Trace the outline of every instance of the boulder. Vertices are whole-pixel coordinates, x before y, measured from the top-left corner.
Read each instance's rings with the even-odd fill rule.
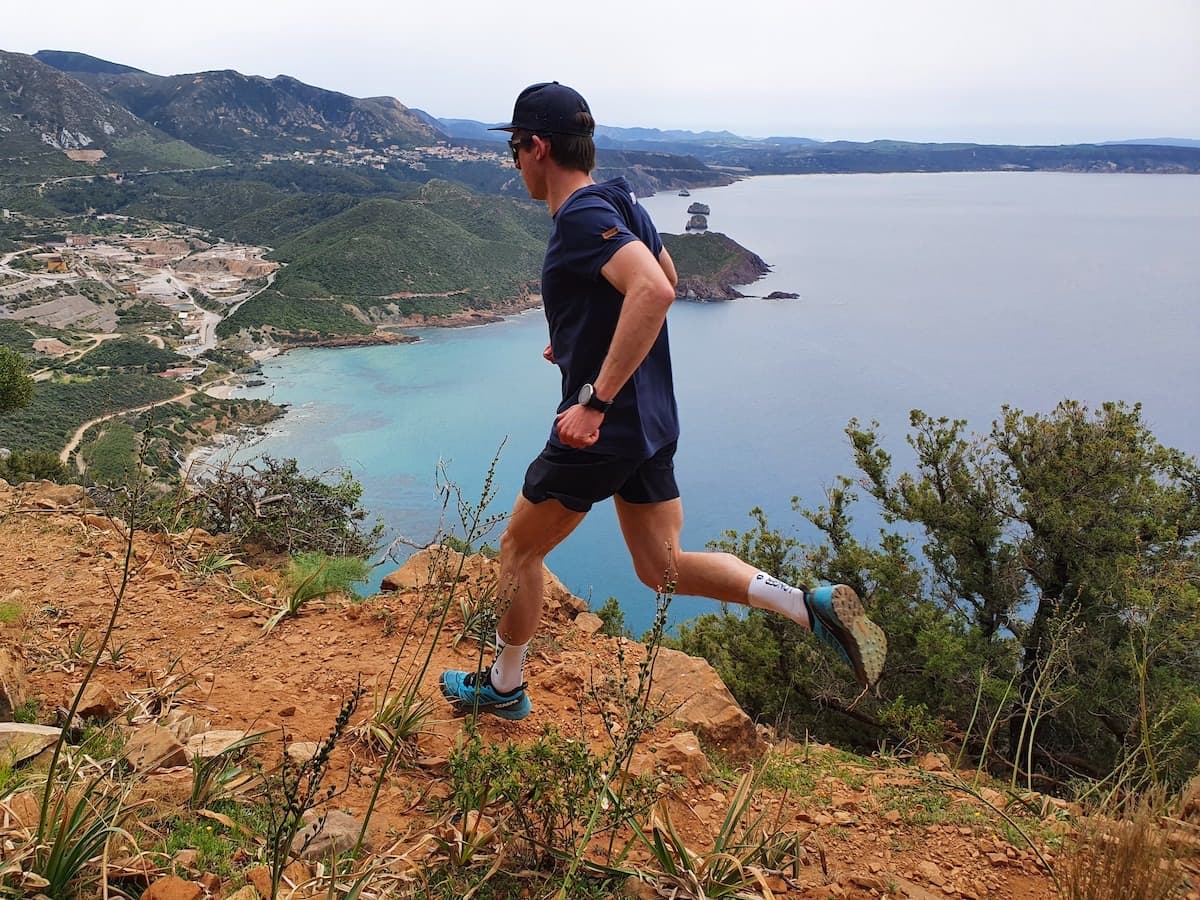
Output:
[[[261,896],[252,883],[241,888],[233,894],[226,898],[226,900],[262,900]]]
[[[6,759],[11,758],[14,765],[34,757],[54,744],[61,734],[61,729],[56,727],[3,721],[0,725],[0,751]]]
[[[679,651],[664,648],[659,650],[654,668],[654,690],[663,692],[661,705],[672,711],[672,718],[706,742],[720,748],[737,763],[760,757],[767,747],[758,734],[754,723],[737,703],[716,672],[706,660],[693,657]]]
[[[27,688],[24,661],[17,651],[8,647],[0,647],[0,721],[9,722],[14,719],[15,711],[25,703],[27,698]]]
[[[134,770],[140,772],[150,772],[156,769],[188,765],[187,751],[183,745],[168,728],[151,723],[138,728],[128,742],[124,750],[123,757]]]
[[[432,545],[415,553],[396,571],[384,577],[381,583],[381,591],[401,591],[446,586],[453,580],[469,580],[475,582],[493,580],[498,576],[499,566],[497,561],[479,554],[464,557],[461,553],[443,545]]]

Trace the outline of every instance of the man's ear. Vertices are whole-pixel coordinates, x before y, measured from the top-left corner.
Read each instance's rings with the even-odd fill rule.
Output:
[[[550,140],[538,135],[532,135],[532,139],[536,157],[539,161],[543,161],[549,157],[550,151]]]

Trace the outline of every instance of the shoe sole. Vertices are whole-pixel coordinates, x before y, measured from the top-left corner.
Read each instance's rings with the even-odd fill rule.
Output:
[[[852,658],[856,679],[865,687],[869,687],[878,680],[882,672],[887,652],[887,638],[882,629],[869,618],[856,592],[847,585],[836,585],[832,591],[831,604],[842,630],[849,638],[846,648]]]

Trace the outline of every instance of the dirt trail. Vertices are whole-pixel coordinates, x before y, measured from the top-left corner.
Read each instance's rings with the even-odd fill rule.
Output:
[[[402,649],[419,594],[381,595],[360,604],[335,597],[310,603],[264,635],[262,625],[279,602],[279,571],[260,564],[206,577],[183,565],[215,551],[208,537],[168,540],[138,536],[134,571],[113,639],[122,656],[103,665],[96,677],[116,698],[136,699],[172,683],[171,705],[223,728],[262,730],[283,727],[289,740],[316,741],[326,734],[348,692],[360,683],[369,690],[355,721],[369,712],[373,695]],[[928,900],[1045,900],[1055,892],[1035,853],[1005,837],[1005,823],[970,795],[931,786],[930,777],[952,778],[950,772],[927,773],[896,760],[871,761],[811,742],[803,747],[779,744],[769,757],[806,787],[788,794],[765,788],[753,805],[782,831],[798,833],[804,848],[800,866],[773,887],[775,897],[865,900],[884,896]],[[0,630],[0,641],[21,640],[31,666],[30,685],[46,710],[59,703],[79,668],[64,663],[73,635],[99,635],[110,613],[124,553],[121,535],[101,518],[45,510],[0,515],[0,566],[8,599],[24,607],[22,622]],[[600,710],[588,692],[589,679],[617,671],[617,642],[573,626],[562,607],[551,611],[533,646],[527,673],[534,701],[533,713],[519,723],[484,717],[478,725],[487,741],[529,743],[551,725],[602,750],[608,745]],[[431,659],[423,690],[435,712],[419,742],[420,764],[387,777],[372,827],[377,835],[418,833],[437,818],[437,799],[450,795],[445,762],[463,735],[463,720],[451,717],[435,683],[442,668],[473,668],[477,653],[455,612]],[[698,852],[711,847],[740,776],[709,767],[707,771],[662,771],[662,796],[683,839]],[[351,742],[334,753],[331,781],[349,785],[336,807],[362,815],[380,763],[368,748]],[[1064,812],[1051,805],[1045,819],[1022,818],[1023,828],[1038,836],[1057,835],[1068,827]],[[647,747],[666,747],[680,735],[668,720],[646,742]],[[11,509],[18,500],[0,486],[0,507]],[[21,508],[38,505],[26,497]]]

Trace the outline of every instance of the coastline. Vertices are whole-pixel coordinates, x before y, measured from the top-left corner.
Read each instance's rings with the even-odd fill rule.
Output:
[[[504,313],[468,310],[446,317],[412,316],[402,322],[380,326],[374,334],[302,343],[291,343],[252,351],[248,354],[258,362],[274,358],[296,349],[344,349],[356,347],[409,344],[419,342],[419,336],[402,333],[392,334],[389,329],[412,328],[468,328],[500,323],[541,309],[541,294],[533,294],[503,305]],[[215,432],[210,440],[193,447],[182,460],[181,471],[184,484],[191,485],[207,470],[219,470],[221,465],[212,465],[212,461],[226,451],[232,452],[268,436],[286,417],[289,406],[285,404],[281,415],[266,425],[243,426],[227,431]],[[248,376],[240,376],[238,381],[221,383],[204,390],[206,394],[221,400],[238,399],[234,395]],[[264,375],[258,374],[252,377],[268,380]]]

